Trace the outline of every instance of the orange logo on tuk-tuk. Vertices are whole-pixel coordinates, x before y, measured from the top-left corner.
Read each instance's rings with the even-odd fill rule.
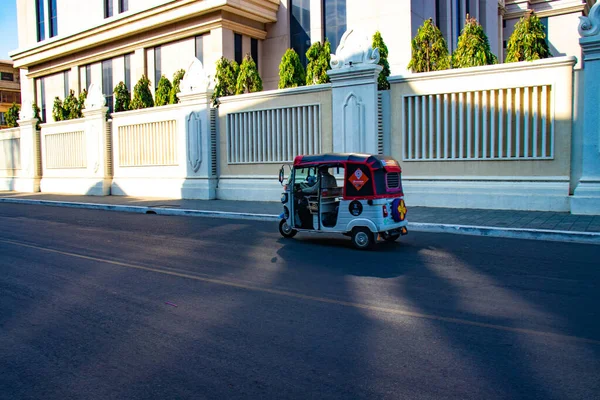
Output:
[[[350,181],[350,182],[356,189],[358,191],[364,186],[369,179],[362,171],[359,167],[350,177],[348,180]]]

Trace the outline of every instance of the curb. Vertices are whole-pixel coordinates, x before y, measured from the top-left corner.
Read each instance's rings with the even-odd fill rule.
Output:
[[[493,227],[427,223],[409,222],[409,229],[417,232],[444,233],[503,238],[524,239],[567,242],[594,244],[600,244],[600,233],[590,232],[578,232],[534,229]],[[158,207],[134,206],[115,205],[94,203],[66,202],[62,201],[0,198],[0,203],[39,205],[83,209],[87,209],[171,216],[185,216],[251,220],[269,222],[275,222],[279,220],[279,216],[270,214],[250,213],[204,210],[184,209],[178,209]]]

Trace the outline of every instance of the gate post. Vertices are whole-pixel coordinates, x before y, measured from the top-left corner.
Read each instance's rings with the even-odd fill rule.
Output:
[[[600,75],[600,3],[596,3],[590,11],[588,17],[580,17],[579,32],[581,36],[580,42],[583,52],[583,61],[584,69],[583,102],[584,112],[582,113],[583,125],[582,175],[571,199],[571,213],[576,214],[600,215]]]
[[[372,49],[368,37],[349,29],[343,36],[335,54],[331,58],[331,70],[327,71],[331,81],[332,87],[333,133],[333,151],[345,153],[352,152],[378,154],[378,103],[377,80],[382,67],[378,65],[379,59],[379,49]]]
[[[18,179],[16,179],[14,190],[21,192],[40,192],[41,168],[40,133],[37,129],[38,119],[33,117],[32,108],[32,102],[23,105],[18,122],[20,129],[20,144],[21,170]]]

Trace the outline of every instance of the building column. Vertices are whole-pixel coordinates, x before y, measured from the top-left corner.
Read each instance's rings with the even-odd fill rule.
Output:
[[[21,192],[39,192],[40,188],[41,172],[40,133],[36,128],[38,120],[33,118],[32,110],[25,110],[21,113],[21,117],[18,121],[20,129],[20,144],[21,170],[16,180],[14,190]],[[31,107],[31,102],[22,103]]]
[[[582,17],[579,27],[580,43],[583,53],[584,68],[583,101],[584,112],[581,113],[583,121],[583,144],[581,166],[582,175],[571,199],[571,213],[576,214],[600,215],[600,116],[597,111],[600,103],[600,3],[596,3],[591,9],[588,17]]]
[[[379,60],[379,53],[372,51],[369,38],[353,31],[341,41],[343,46],[342,54],[332,55],[331,70],[327,71],[331,81],[332,91],[333,115],[337,117],[333,119],[333,151],[345,153],[365,153],[378,154],[378,128],[377,124],[378,104],[377,78],[383,67],[376,64]]]
[[[146,66],[146,52],[144,48],[139,48],[134,51],[131,57],[131,84],[133,88],[135,85],[143,75],[147,75]],[[133,91],[131,87],[130,89],[133,97]]]
[[[80,92],[80,90],[79,67],[75,66],[71,68],[69,75],[69,89],[74,91],[75,95],[77,96]]]

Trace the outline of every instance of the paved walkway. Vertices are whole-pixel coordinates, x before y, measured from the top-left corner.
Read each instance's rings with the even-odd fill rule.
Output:
[[[444,227],[442,231],[498,236],[536,238],[562,240],[561,237],[570,236],[572,241],[581,241],[577,238],[589,238],[593,241],[600,243],[600,216],[577,216],[568,213],[496,210],[440,208],[409,206],[408,218],[413,230],[441,231],[437,227]],[[36,193],[0,192],[0,202],[22,202],[32,204],[44,204],[85,208],[111,209],[117,211],[148,212],[170,215],[194,215],[217,216],[273,220],[283,211],[280,202],[253,202],[219,200],[179,200],[152,198],[142,198],[118,196],[107,196],[101,197]],[[523,231],[538,232],[545,234],[540,237],[536,235],[512,235]]]

